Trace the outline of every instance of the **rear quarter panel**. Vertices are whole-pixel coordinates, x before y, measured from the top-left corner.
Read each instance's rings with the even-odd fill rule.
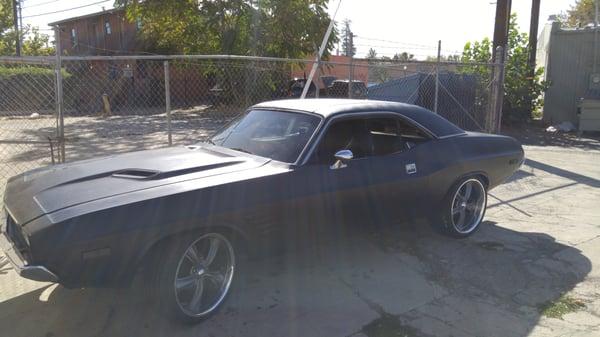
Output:
[[[430,163],[432,167],[429,183],[432,199],[436,202],[441,202],[451,188],[458,180],[471,175],[479,175],[485,178],[488,190],[492,189],[502,183],[512,175],[521,165],[525,154],[520,144],[514,138],[503,136],[469,132],[465,134],[442,139],[434,140],[436,146],[432,146],[432,157]]]

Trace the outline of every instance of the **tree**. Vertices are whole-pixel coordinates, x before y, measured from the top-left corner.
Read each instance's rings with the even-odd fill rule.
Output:
[[[406,52],[401,52],[403,53],[397,53],[393,56],[392,60],[400,62],[414,61],[414,55]]]
[[[512,121],[528,119],[532,117],[532,112],[540,108],[543,103],[541,95],[546,88],[546,83],[540,79],[544,69],[540,68],[535,70],[533,79],[528,77],[531,68],[528,62],[528,34],[519,32],[516,14],[512,14],[510,19],[508,45],[507,58],[505,65],[503,112],[506,117],[502,121]],[[472,43],[469,42],[465,45],[461,62],[479,62],[483,63],[490,62],[492,58],[492,43],[487,37],[481,41]],[[491,78],[491,67],[484,65],[475,65],[468,67],[462,67],[462,72],[469,72],[483,78]]]
[[[0,55],[15,55],[15,37],[13,25],[13,19],[12,0],[0,0]],[[12,53],[7,49],[12,46]],[[12,42],[9,40],[12,39]]]
[[[54,54],[54,48],[49,45],[49,36],[46,34],[41,34],[38,28],[28,25],[19,31],[25,38],[22,45],[22,56],[45,56]],[[14,29],[10,28],[4,32],[0,38],[0,55],[15,55],[16,51],[16,36]]]
[[[38,27],[33,27],[28,25],[23,29],[21,30],[21,34],[26,37],[23,43],[22,50],[22,55],[37,56],[43,56],[52,55],[56,53],[54,47],[51,47],[49,41],[49,35],[45,34],[41,34]]]
[[[574,5],[571,6],[571,9],[567,11],[566,19],[564,17],[564,25],[570,27],[583,27],[595,21],[595,7],[594,0],[577,0]]]
[[[16,55],[16,35],[13,24],[12,0],[0,0],[0,55]],[[48,35],[40,33],[38,28],[27,25],[26,27],[22,27],[20,31],[20,35],[25,37],[22,47],[22,55],[32,56],[49,55],[54,53],[54,49],[49,46],[49,39]]]
[[[376,59],[377,57],[377,53],[375,49],[371,48],[370,48],[366,56],[367,59],[372,60]]]
[[[316,46],[320,45],[331,19],[327,12],[327,0],[215,0],[211,1],[147,0],[140,2],[136,0],[115,0],[115,7],[126,8],[127,17],[131,22],[139,20],[141,24],[141,41],[146,50],[164,53],[234,54],[296,58],[314,54]],[[325,53],[327,56],[337,40],[337,35],[335,30],[329,39]]]
[[[2,38],[4,32],[13,26],[13,19],[12,0],[0,0],[0,38]]]
[[[460,62],[462,58],[462,56],[458,54],[453,54],[449,55],[440,55],[440,61],[443,62]],[[426,61],[435,62],[437,61],[437,56],[427,56],[426,59]]]
[[[391,59],[387,56],[383,56],[379,58],[375,49],[371,48],[370,49],[367,54],[368,62],[370,66],[369,71],[369,82],[376,82],[381,83],[389,81],[392,78],[389,74],[388,68],[385,66],[390,64]]]
[[[353,41],[354,35],[351,29],[351,21],[347,19],[343,21],[344,28],[342,30],[342,51],[344,56],[350,57],[354,57],[356,53],[356,48]]]

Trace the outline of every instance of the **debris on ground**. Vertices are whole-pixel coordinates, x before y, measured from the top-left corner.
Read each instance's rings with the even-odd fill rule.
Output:
[[[539,306],[539,310],[541,314],[547,317],[551,318],[555,318],[562,319],[563,315],[583,309],[586,307],[585,303],[581,300],[568,296],[564,295],[553,301],[549,301]]]
[[[546,132],[552,132],[552,133],[560,131],[561,132],[571,132],[576,130],[576,128],[573,123],[572,123],[568,121],[565,121],[557,125],[546,127]]]

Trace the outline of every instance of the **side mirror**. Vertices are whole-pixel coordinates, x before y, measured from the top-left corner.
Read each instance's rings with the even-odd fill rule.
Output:
[[[345,149],[339,151],[335,153],[334,158],[335,156],[336,162],[332,165],[329,167],[332,169],[338,169],[347,167],[347,162],[353,159],[353,155],[352,151]]]

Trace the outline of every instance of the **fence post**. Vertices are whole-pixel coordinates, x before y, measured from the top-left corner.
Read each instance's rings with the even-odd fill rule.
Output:
[[[315,98],[319,98],[320,97],[319,88],[319,82],[318,80],[316,84],[315,82],[316,91],[315,89]],[[321,60],[320,57],[317,63],[317,68],[316,72],[319,74],[320,74],[321,66]]]
[[[439,85],[439,71],[441,59],[441,40],[438,40],[438,45],[437,58],[436,67],[435,86],[434,107],[434,112],[438,114],[438,105]]]
[[[492,83],[490,96],[490,109],[486,127],[488,132],[495,133],[499,133],[501,129],[502,110],[503,100],[504,64],[505,66],[505,54],[502,46],[497,46],[495,58],[496,62],[493,66]]]
[[[57,135],[60,148],[59,153],[60,155],[59,162],[65,163],[65,156],[66,152],[65,148],[64,127],[64,110],[62,73],[61,69],[62,67],[61,52],[62,54],[60,34],[60,26],[56,25],[54,28],[56,45],[55,46],[56,51],[55,52],[56,56],[55,65],[56,83],[56,88],[55,92],[56,96],[57,128]]]
[[[499,78],[497,86],[498,86],[498,105],[497,112],[496,116],[497,116],[495,128],[496,133],[501,133],[501,127],[503,112],[504,87],[505,71],[506,60],[507,54],[507,50],[505,50],[500,46],[498,52],[501,57],[501,62],[498,66],[499,70]]]
[[[165,91],[165,109],[167,121],[168,143],[169,146],[172,146],[172,140],[171,117],[171,111],[170,88],[170,81],[169,62],[164,60],[164,69]]]
[[[351,53],[349,67],[349,74],[348,93],[348,98],[351,99],[353,98],[353,82],[354,68],[353,59],[352,50],[350,47]]]

